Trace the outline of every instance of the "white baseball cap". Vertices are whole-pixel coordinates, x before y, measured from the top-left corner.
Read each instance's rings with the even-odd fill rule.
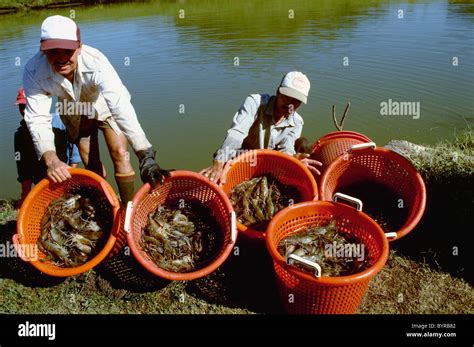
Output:
[[[72,19],[59,15],[55,15],[46,18],[41,25],[41,39],[40,48],[42,51],[56,48],[67,49],[77,49],[80,45],[80,29]]]
[[[310,88],[310,84],[309,80],[306,75],[301,72],[293,71],[288,73],[284,76],[278,89],[280,93],[293,98],[297,99],[306,104]]]

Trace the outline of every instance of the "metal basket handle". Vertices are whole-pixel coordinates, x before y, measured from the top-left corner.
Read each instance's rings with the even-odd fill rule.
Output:
[[[126,209],[125,219],[124,224],[124,230],[127,234],[130,233],[131,229],[130,222],[131,224],[131,218],[133,207],[133,203],[132,201],[128,201]]]
[[[318,278],[322,277],[321,276],[322,271],[320,265],[314,262],[294,254],[290,254],[286,259],[286,264],[290,266],[296,261],[306,265],[314,269],[315,271],[314,277]]]
[[[337,203],[338,199],[344,200],[355,204],[356,206],[357,211],[362,211],[363,206],[363,202],[359,199],[342,193],[336,192],[333,197],[333,201]]]
[[[387,239],[391,240],[395,240],[398,236],[399,235],[395,232],[386,232],[385,235]]]
[[[354,150],[358,150],[362,149],[369,148],[375,149],[376,147],[376,146],[375,142],[369,142],[365,143],[353,145],[347,150],[348,153],[352,153]]]
[[[234,210],[232,210],[231,215],[231,239],[232,243],[235,243],[237,239],[237,232],[238,232],[236,224],[236,214]]]

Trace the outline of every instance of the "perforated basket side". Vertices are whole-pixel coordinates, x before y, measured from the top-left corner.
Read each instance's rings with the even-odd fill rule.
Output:
[[[343,191],[347,187],[358,183],[359,182],[370,181],[381,184],[399,195],[404,205],[408,210],[407,216],[399,230],[397,230],[397,240],[410,232],[416,225],[423,215],[426,203],[426,190],[422,178],[410,162],[398,154],[387,149],[377,147],[376,149],[368,149],[356,151],[344,158],[339,158],[331,164],[324,174],[321,180],[320,191],[321,199],[328,201],[332,200],[334,193]]]
[[[288,313],[306,314],[327,313],[354,313],[362,300],[370,280],[381,270],[388,257],[388,243],[383,232],[377,224],[366,215],[348,206],[328,202],[316,201],[298,204],[279,212],[268,226],[266,244],[269,252],[273,259],[276,276],[281,300]],[[334,218],[336,218],[339,231],[359,237],[367,249],[371,266],[364,271],[350,276],[330,277],[323,277],[317,278],[292,266],[287,266],[282,256],[278,253],[277,248],[281,240],[312,225],[324,225]]]
[[[25,200],[20,211],[17,226],[17,232],[18,236],[15,242],[25,245],[36,245],[41,233],[41,222],[48,206],[51,202],[67,193],[74,194],[85,189],[94,194],[103,195],[104,197],[102,204],[98,209],[98,213],[102,213],[104,217],[108,216],[106,222],[108,235],[107,239],[102,248],[94,257],[85,263],[77,267],[65,268],[59,267],[55,265],[50,261],[42,261],[46,257],[41,251],[37,251],[39,260],[35,261],[30,261],[32,265],[42,272],[48,275],[62,277],[72,276],[89,270],[103,260],[113,247],[116,240],[114,235],[119,225],[114,222],[119,209],[118,205],[112,205],[109,199],[113,198],[113,203],[117,199],[111,187],[99,176],[87,170],[81,169],[70,169],[72,178],[62,183],[54,183],[46,179],[43,180],[36,185]],[[110,190],[105,195],[104,188],[105,187]]]
[[[244,153],[233,160],[226,169],[226,178],[225,183],[220,186],[226,194],[230,197],[230,191],[238,184],[256,177],[270,174],[282,184],[296,188],[300,195],[301,201],[310,201],[318,198],[318,190],[316,181],[309,170],[298,160],[288,155],[272,150],[255,150]],[[265,238],[265,233],[237,222],[238,230],[250,239],[259,242],[263,242]]]
[[[143,186],[137,193],[134,199],[134,206],[131,218],[131,231],[127,238],[132,252],[143,267],[155,275],[171,280],[191,280],[205,276],[222,264],[230,253],[236,238],[232,236],[232,229],[231,216],[232,208],[228,199],[216,185],[200,175],[187,171],[175,171],[169,179],[162,185],[152,190],[149,185]],[[187,273],[173,273],[160,268],[148,255],[141,246],[141,240],[143,229],[148,224],[148,215],[153,212],[162,204],[173,204],[181,201],[188,203],[194,202],[206,206],[209,210],[216,224],[213,230],[221,234],[223,242],[220,251],[210,263],[203,268]]]

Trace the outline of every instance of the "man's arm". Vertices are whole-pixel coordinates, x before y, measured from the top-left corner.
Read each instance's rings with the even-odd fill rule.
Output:
[[[276,145],[275,149],[286,154],[293,156],[296,154],[295,147],[295,141],[301,137],[303,125],[303,122],[300,116],[295,116],[295,125],[284,139],[283,139]]]
[[[241,148],[244,140],[248,134],[251,127],[255,120],[257,112],[260,103],[251,95],[249,95],[234,116],[231,127],[228,131],[223,143],[214,155],[213,165],[201,171],[200,173],[207,177],[212,181],[217,182],[221,179],[221,183],[225,183],[225,177],[222,177],[223,169],[226,162],[235,156],[236,150]]]
[[[234,116],[231,127],[228,131],[223,143],[215,153],[214,160],[222,162],[226,162],[235,156],[235,151],[241,148],[244,140],[247,136],[251,127],[255,120],[259,105],[259,102],[251,95],[249,95]]]
[[[295,127],[289,132],[288,136],[284,138],[281,142],[277,144],[276,148],[277,150],[287,154],[293,156],[299,160],[314,174],[319,175],[322,173],[316,168],[322,166],[321,162],[309,158],[310,155],[305,153],[296,153],[295,148],[295,141],[301,137],[302,131],[303,123],[302,119],[295,119]]]
[[[71,177],[69,173],[67,164],[60,161],[55,152],[54,135],[52,128],[52,117],[50,111],[52,101],[50,96],[45,93],[27,66],[25,69],[23,77],[23,85],[27,101],[24,118],[32,138],[38,158],[42,158],[47,166],[47,176],[55,182],[61,182],[66,180]]]
[[[163,183],[165,178],[171,176],[167,170],[161,169],[155,160],[156,151],[154,151],[151,144],[147,139],[145,134],[141,126],[138,121],[135,111],[130,100],[130,95],[125,87],[122,83],[118,75],[108,60],[103,55],[101,70],[97,72],[95,83],[99,88],[101,93],[104,98],[111,113],[120,129],[122,130],[139,159],[140,175],[143,182],[148,182],[154,187],[159,183]]]
[[[52,118],[50,111],[52,101],[51,97],[44,92],[39,84],[35,79],[32,73],[27,66],[25,69],[23,76],[23,85],[27,101],[24,118],[32,138],[38,159],[42,157],[44,152],[49,151],[55,151],[54,136],[52,129]]]
[[[101,65],[101,70],[96,73],[94,82],[98,87],[107,104],[108,107],[121,131],[123,132],[134,151],[136,152],[152,147],[145,134],[139,122],[134,108],[131,102],[131,97],[129,93],[115,70],[105,56],[102,56]]]

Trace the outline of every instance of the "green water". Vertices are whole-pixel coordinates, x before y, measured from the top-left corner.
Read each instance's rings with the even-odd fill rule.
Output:
[[[21,82],[23,66],[38,49],[41,22],[46,16],[54,14],[70,15],[72,10],[80,27],[83,42],[101,50],[111,61],[129,90],[140,121],[151,142],[158,150],[158,161],[163,167],[198,170],[210,164],[212,154],[221,143],[234,114],[248,93],[274,93],[284,72],[299,69],[307,74],[312,83],[308,104],[299,110],[305,121],[303,134],[312,141],[334,129],[330,107],[335,104],[339,115],[348,100],[352,103],[344,129],[362,132],[381,145],[391,139],[404,139],[419,143],[433,143],[440,139],[451,139],[458,130],[474,122],[474,1],[356,1],[274,0],[270,1],[188,0],[66,8],[0,16],[0,117],[2,121],[0,142],[1,160],[0,179],[2,183],[0,197],[17,197],[19,193],[13,149],[13,134],[21,118],[14,104],[17,89]],[[391,101],[420,102],[420,116],[381,116],[381,103]],[[114,170],[102,140],[102,157],[111,178]],[[458,65],[453,66],[453,57],[457,57]],[[346,56],[350,65],[343,65]]]

